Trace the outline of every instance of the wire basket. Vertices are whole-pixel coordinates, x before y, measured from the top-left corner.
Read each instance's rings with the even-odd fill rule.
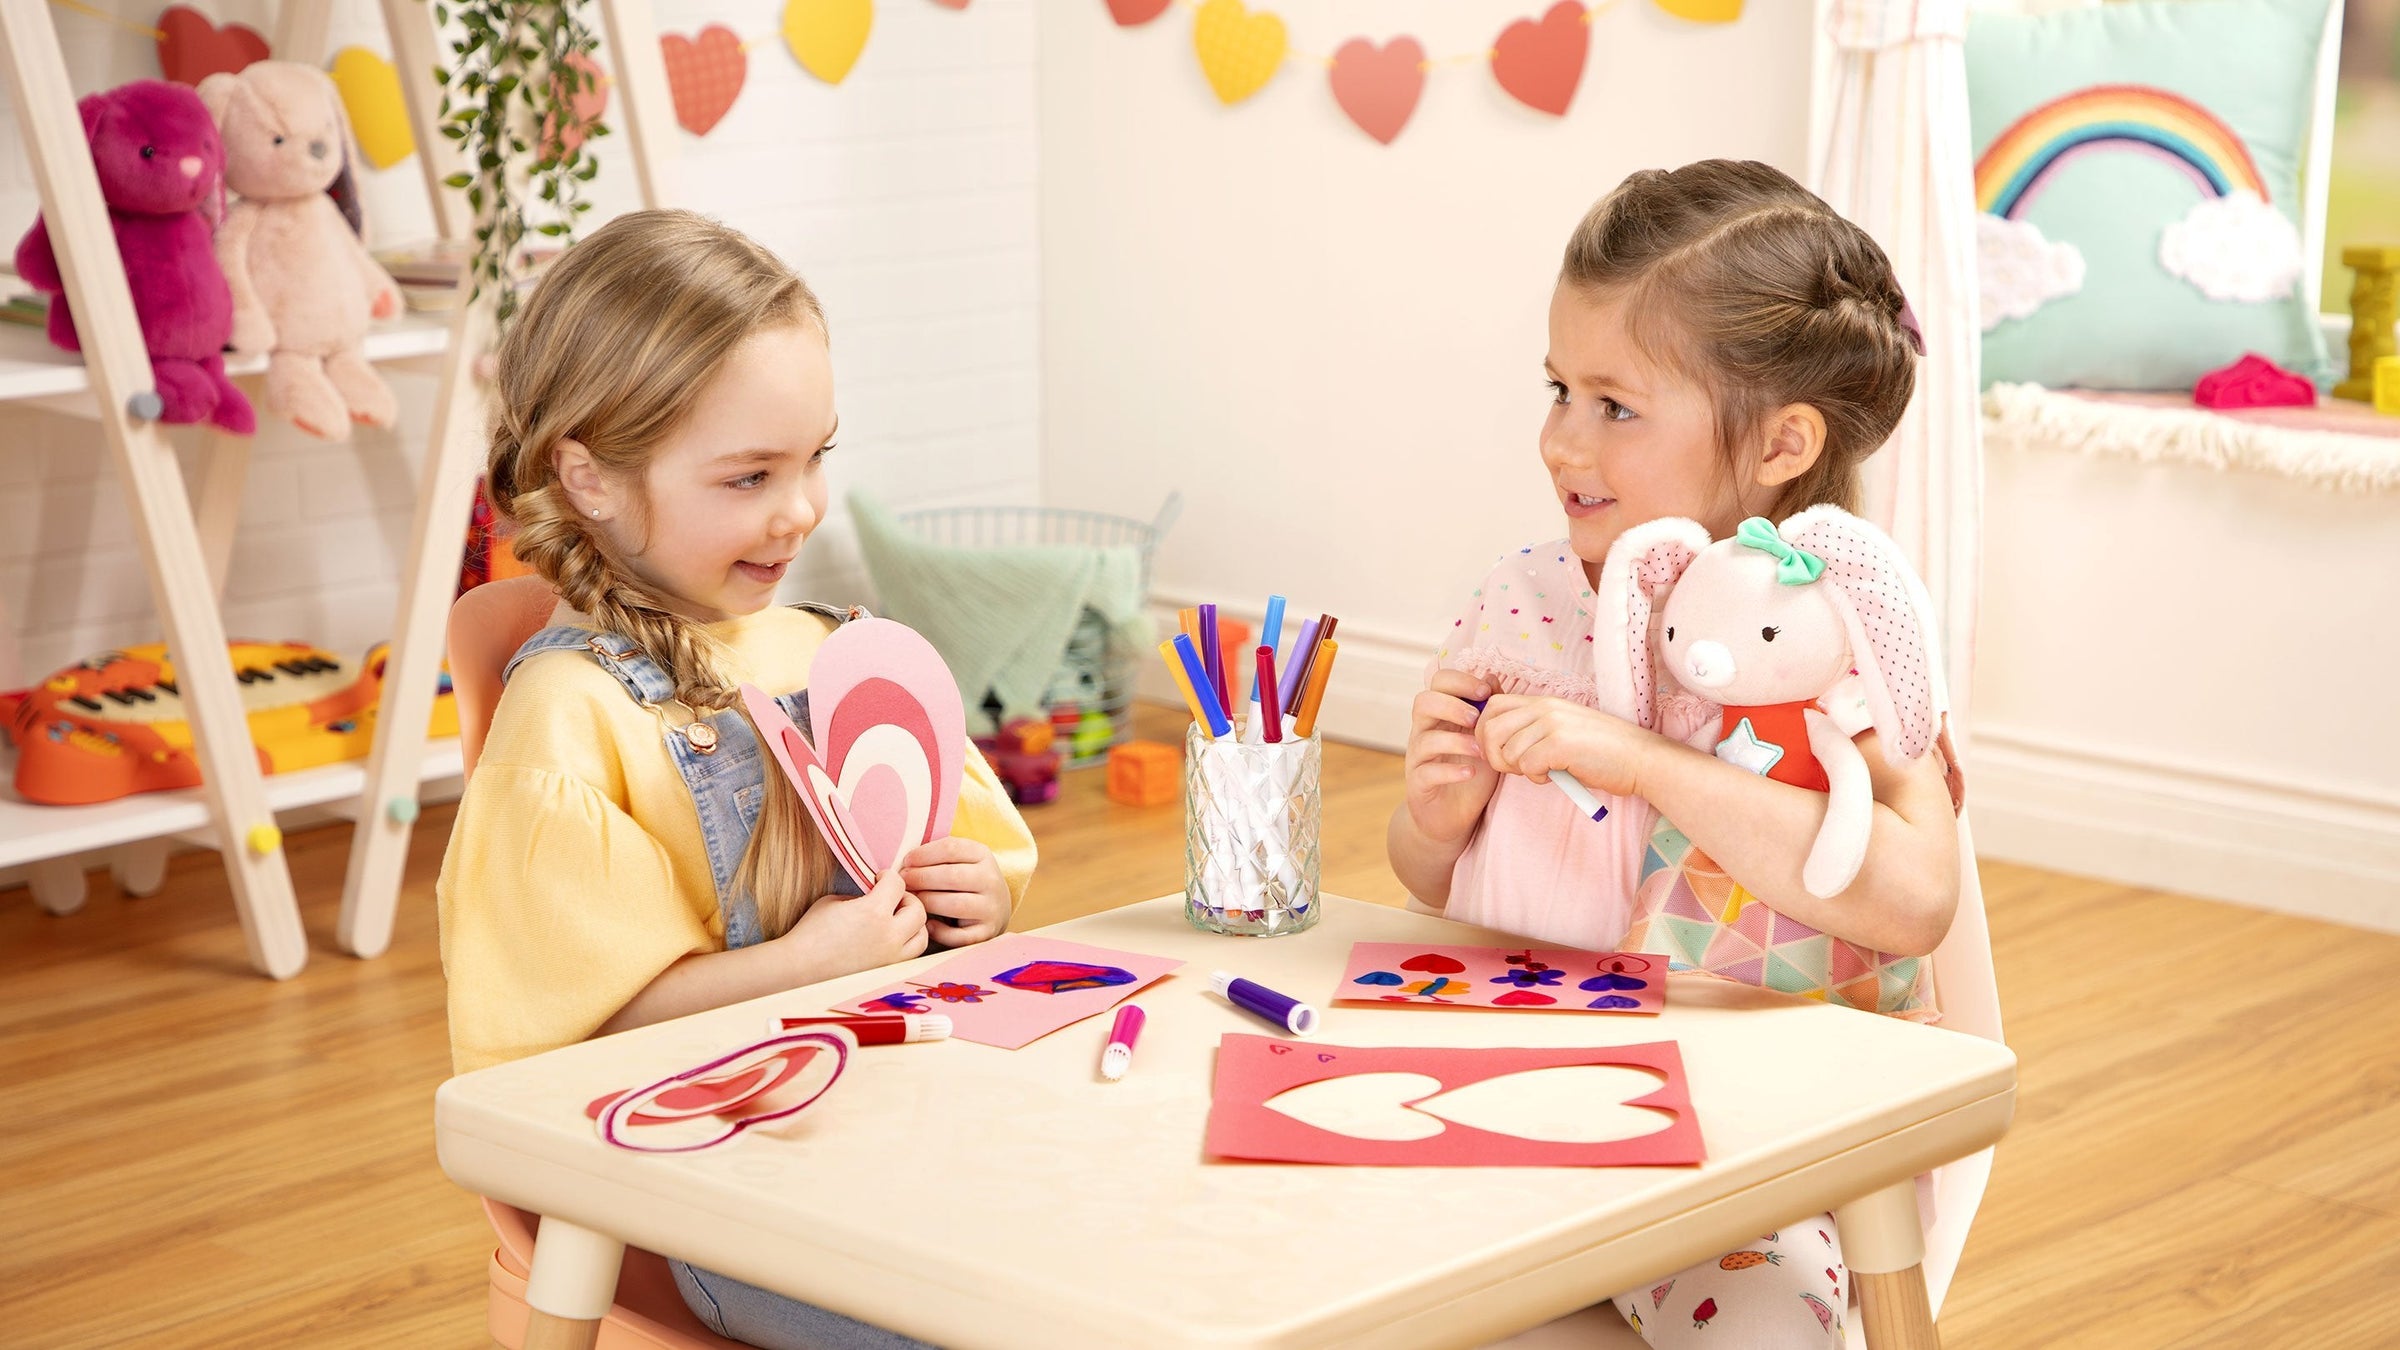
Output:
[[[896,513],[895,520],[926,543],[967,548],[995,548],[1074,545],[1135,548],[1139,553],[1142,590],[1147,594],[1155,545],[1180,514],[1180,493],[1170,493],[1153,520],[1146,521],[1100,512],[1055,508],[998,506],[935,508]],[[1107,623],[1096,610],[1084,609],[1043,702],[1055,730],[1063,768],[1081,768],[1104,762],[1110,749],[1131,737],[1130,709],[1136,681],[1136,653],[1110,653]],[[1088,715],[1096,712],[1106,718],[1105,733]]]

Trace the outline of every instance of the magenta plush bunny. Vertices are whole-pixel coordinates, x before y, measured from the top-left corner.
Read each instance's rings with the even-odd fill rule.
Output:
[[[246,436],[255,432],[256,416],[247,398],[225,376],[223,352],[232,333],[231,290],[213,253],[213,224],[223,214],[223,149],[213,118],[192,88],[158,81],[140,81],[84,98],[78,105],[151,363],[164,423],[211,422],[229,432]],[[54,344],[68,351],[82,350],[45,220],[38,219],[16,250],[16,270],[30,284],[52,295],[47,331]]]

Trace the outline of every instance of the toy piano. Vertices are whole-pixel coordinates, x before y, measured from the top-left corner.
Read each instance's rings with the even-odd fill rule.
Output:
[[[0,697],[0,720],[19,750],[14,787],[26,801],[48,805],[84,805],[140,793],[198,786],[201,777],[186,711],[163,643],[109,652],[58,672],[31,690]],[[378,645],[355,664],[303,643],[236,642],[229,648],[262,772],[280,773],[362,758],[371,751],[388,645]],[[447,673],[443,674],[428,734],[439,737],[458,734],[455,706]]]

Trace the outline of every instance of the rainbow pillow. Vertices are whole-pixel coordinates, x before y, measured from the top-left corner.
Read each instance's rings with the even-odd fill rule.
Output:
[[[1984,379],[2107,389],[2190,390],[2200,377],[2253,351],[2313,379],[2327,371],[2325,339],[2300,280],[2319,260],[2303,256],[2299,169],[2311,117],[2318,51],[2329,0],[2142,0],[2030,17],[1978,12],[1966,40],[1984,326]]]

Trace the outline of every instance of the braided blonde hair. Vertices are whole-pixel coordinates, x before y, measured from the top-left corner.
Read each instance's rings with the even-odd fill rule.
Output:
[[[723,649],[701,624],[674,611],[643,585],[569,500],[557,472],[557,448],[565,438],[581,443],[603,475],[641,483],[655,450],[688,415],[736,349],[757,332],[790,326],[826,327],[817,296],[778,257],[740,233],[689,211],[651,210],[622,215],[567,251],[547,272],[511,325],[498,353],[486,486],[495,512],[513,526],[513,552],[601,628],[631,641],[674,681],[674,698],[697,715],[739,705],[738,690],[722,669]],[[781,772],[768,769],[760,818],[743,861],[739,884],[756,897],[767,934],[782,934],[830,883],[832,860]]]
[[[1711,159],[1670,171],[1636,171],[1588,212],[1567,246],[1560,280],[1619,301],[1634,341],[1711,392],[1720,447],[1737,483],[1746,483],[1747,457],[1770,412],[1798,402],[1815,407],[1826,421],[1826,442],[1814,465],[1780,489],[1763,514],[1779,520],[1815,504],[1858,509],[1861,462],[1891,436],[1913,391],[1918,342],[1903,319],[1907,305],[1887,257],[1871,237],[1785,174],[1763,163]]]

